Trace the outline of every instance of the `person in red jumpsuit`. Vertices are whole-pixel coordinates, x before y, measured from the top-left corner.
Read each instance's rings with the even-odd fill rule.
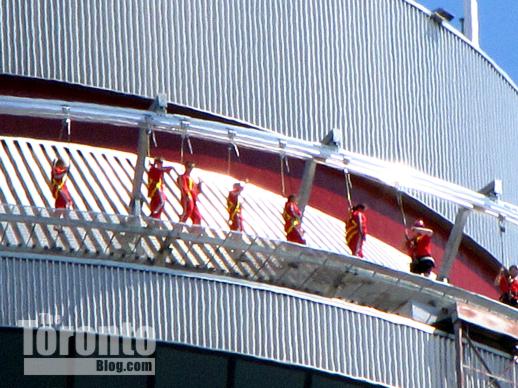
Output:
[[[346,240],[347,244],[350,249],[352,254],[361,258],[364,257],[362,248],[367,235],[367,219],[365,214],[366,206],[363,204],[358,204],[352,207],[350,216],[346,223]]]
[[[243,190],[244,186],[239,182],[234,183],[232,191],[229,192],[227,199],[227,210],[229,214],[229,226],[232,231],[237,231],[242,232],[243,230],[242,205],[241,207],[240,195]]]
[[[67,186],[66,182],[69,170],[69,168],[64,161],[60,158],[53,161],[51,172],[51,189],[54,200],[55,198],[55,203],[54,207],[57,209],[64,209],[74,206],[69,192]]]
[[[148,173],[148,181],[147,185],[148,193],[148,197],[150,200],[150,217],[156,219],[160,219],[160,218],[165,206],[166,198],[164,191],[164,174],[169,173],[172,169],[172,167],[164,167],[162,158],[159,157],[154,159],[154,162],[150,166]]]
[[[201,222],[201,215],[197,206],[197,197],[202,191],[202,187],[201,182],[197,184],[191,176],[191,172],[196,165],[192,162],[184,162],[185,172],[177,178],[181,193],[181,203],[183,211],[180,217],[180,222],[184,223],[190,218],[192,221],[193,225],[199,225]]]
[[[283,218],[285,222],[284,230],[285,228],[286,237],[288,241],[297,243],[302,244],[307,244],[303,236],[304,233],[302,227],[302,213],[299,208],[296,199],[295,195],[290,195],[285,205],[283,214]]]
[[[509,268],[510,277],[509,281],[510,285],[509,296],[510,301],[509,304],[510,305],[514,307],[518,307],[518,268],[515,264]]]
[[[500,271],[495,281],[495,285],[499,287],[501,294],[499,300],[503,303],[516,307],[518,306],[518,268],[516,265],[512,265],[508,270],[503,267]]]
[[[433,235],[433,230],[426,228],[424,222],[421,220],[416,220],[410,231],[407,231],[407,236],[406,245],[409,255],[412,259],[412,262],[410,266],[410,272],[418,274],[422,274],[428,278],[436,264],[431,252],[431,238]]]

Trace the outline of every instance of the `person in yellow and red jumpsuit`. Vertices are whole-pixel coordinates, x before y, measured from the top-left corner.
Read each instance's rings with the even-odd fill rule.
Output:
[[[201,215],[197,206],[197,197],[202,191],[201,182],[197,184],[190,175],[196,164],[192,162],[184,162],[185,172],[178,177],[178,186],[180,187],[181,195],[181,203],[183,211],[180,217],[180,222],[184,223],[190,218],[192,221],[193,225],[197,225],[201,223]]]
[[[164,167],[162,158],[155,158],[148,172],[148,182],[147,186],[148,192],[148,197],[150,200],[150,217],[156,219],[160,219],[162,213],[165,206],[166,198],[163,187],[164,183],[164,173],[169,173],[172,169],[172,167]]]
[[[53,162],[51,172],[51,189],[54,200],[55,198],[55,203],[54,207],[57,209],[65,209],[72,206],[73,204],[71,197],[66,184],[69,168],[64,161],[60,157]]]
[[[346,242],[351,251],[352,255],[362,258],[364,257],[363,252],[363,244],[366,239],[367,233],[367,219],[365,214],[366,206],[363,204],[357,204],[351,208],[351,213],[346,223]]]
[[[243,226],[242,209],[241,202],[239,197],[244,187],[239,181],[233,185],[233,190],[229,192],[227,199],[227,210],[229,214],[229,226],[232,231],[236,231],[243,232]]]
[[[285,223],[284,230],[285,228],[286,237],[288,241],[297,243],[302,244],[307,244],[303,237],[302,220],[302,213],[299,208],[294,194],[289,196],[284,208],[283,217]]]

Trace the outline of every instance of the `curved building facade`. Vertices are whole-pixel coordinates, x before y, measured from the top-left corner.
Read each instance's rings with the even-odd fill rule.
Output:
[[[518,203],[518,185],[509,166],[516,163],[518,114],[515,108],[518,98],[516,87],[494,63],[450,27],[435,23],[426,11],[414,2],[402,0],[376,1],[332,0],[316,3],[312,1],[153,1],[84,1],[78,2],[44,1],[27,2],[1,0],[0,18],[4,27],[0,40],[0,72],[66,81],[147,96],[163,92],[174,102],[243,120],[287,135],[309,140],[319,140],[332,128],[343,129],[343,148],[386,160],[406,163],[430,174],[477,190],[495,177],[504,181],[504,200]],[[496,255],[501,255],[495,219],[473,215],[468,223],[467,232]],[[419,198],[452,220],[456,210],[447,203],[416,193]],[[514,237],[506,238],[506,252],[515,251]],[[515,235],[514,228],[508,228],[508,234]],[[503,262],[510,265],[504,253]]]
[[[504,180],[504,202],[485,197],[470,207],[490,213],[495,202],[511,215],[518,214],[518,184],[508,166],[517,163],[518,89],[492,61],[448,25],[433,21],[428,11],[410,0],[174,0],[33,0],[0,0],[0,239],[0,324],[2,380],[6,386],[112,386],[331,387],[385,386],[392,387],[515,387],[518,380],[518,310],[498,302],[493,280],[500,265],[491,254],[511,265],[506,253],[518,249],[518,230],[510,224],[503,242],[499,240],[497,219],[483,213],[471,214],[466,229],[449,282],[442,282],[408,272],[409,257],[400,248],[406,222],[421,217],[434,232],[433,251],[441,265],[458,201],[495,178]],[[136,379],[72,376],[26,377],[26,331],[50,327],[79,339],[91,327],[94,337],[111,336],[119,341],[157,340],[154,374]],[[352,164],[349,156],[413,167],[430,175],[416,181],[448,188],[440,199],[416,190],[399,196],[396,170],[393,179],[360,173],[352,177],[354,200],[369,203],[369,230],[364,261],[351,254],[343,238],[345,203],[343,170]],[[184,159],[184,140],[193,137],[197,175],[205,187],[199,203],[204,219],[200,226],[177,222],[183,209],[178,180]],[[284,241],[286,229],[282,215],[285,191],[302,193],[308,181],[313,201],[306,206],[303,220],[308,246]],[[148,217],[146,170],[152,157],[162,156],[172,171],[163,178],[164,210],[160,221]],[[251,180],[244,195],[245,232],[228,231],[227,190],[245,177]],[[76,207],[56,212],[50,177],[59,157],[70,165],[67,184]],[[319,150],[309,154],[290,154],[291,173],[285,173],[286,150],[291,141]],[[318,143],[332,128],[341,128],[341,146],[355,155]],[[151,98],[164,92],[171,103],[150,109]],[[126,326],[154,328],[155,336],[125,331]],[[41,317],[59,317],[59,321],[37,321]],[[56,356],[57,349],[36,359]],[[83,356],[76,347],[71,356]]]
[[[10,136],[0,137],[0,336],[7,347],[0,350],[0,359],[6,367],[2,380],[6,386],[126,386],[204,386],[249,387],[253,386],[334,387],[369,386],[484,387],[490,380],[503,387],[517,386],[516,343],[518,336],[518,310],[486,297],[491,278],[475,275],[480,247],[463,252],[473,272],[464,272],[473,292],[453,278],[451,284],[408,273],[409,257],[370,234],[365,245],[365,260],[351,255],[343,244],[343,221],[307,205],[304,215],[308,246],[284,242],[280,212],[285,198],[251,183],[246,187],[245,233],[229,232],[224,201],[236,177],[197,168],[196,175],[205,185],[199,205],[205,221],[199,226],[176,222],[182,211],[177,180],[181,165],[167,162],[174,169],[163,179],[167,201],[161,222],[148,218],[149,208],[145,201],[137,217],[129,208],[140,156],[108,149],[128,136],[123,125],[107,130],[94,121],[106,110],[127,126],[129,113],[138,125],[151,114],[166,120],[179,119],[172,115],[158,115],[149,111],[71,102],[70,113],[88,112],[84,122],[74,119],[73,139],[78,142],[40,140],[44,126],[49,137],[57,137],[64,101],[2,96],[2,119]],[[71,332],[77,347],[69,351],[75,363],[101,361],[103,353],[84,355],[77,345],[86,330],[99,338],[111,335],[116,341],[140,340],[139,330],[128,333],[125,328],[154,328],[156,342],[154,376],[131,379],[127,376],[69,376],[70,369],[39,369],[36,377],[26,376],[26,332],[37,325],[36,343],[48,326],[48,317],[54,317],[50,326],[61,334]],[[48,186],[50,171],[57,157],[68,160],[71,167],[67,186],[77,207],[60,216],[53,208],[54,199]],[[36,106],[55,107],[54,120],[26,117]],[[99,149],[80,142],[94,138],[107,145]],[[36,358],[37,365],[57,355],[46,351]],[[215,123],[197,120],[192,127],[200,129]],[[391,228],[390,213],[377,221]],[[390,202],[388,196],[375,202],[382,207]],[[161,150],[173,148],[160,137]],[[21,137],[30,127],[37,136]],[[145,184],[135,186],[145,198]],[[24,101],[30,105],[28,109],[15,108]],[[380,194],[386,189],[378,185],[373,191]],[[207,166],[212,159],[197,159]],[[261,172],[271,177],[267,168]]]
[[[455,368],[456,353],[454,337],[427,325],[367,308],[272,286],[180,271],[153,269],[133,265],[101,263],[48,257],[43,259],[6,255],[0,258],[0,278],[5,288],[1,295],[0,304],[11,308],[1,310],[0,325],[4,327],[17,327],[18,321],[36,317],[42,312],[61,317],[60,325],[74,331],[83,328],[124,327],[124,323],[131,323],[131,327],[154,327],[157,343],[174,344],[233,355],[239,359],[249,357],[257,361],[275,362],[280,369],[282,365],[330,373],[343,378],[335,383],[328,377],[313,378],[311,383],[304,383],[303,373],[295,370],[278,380],[272,370],[263,370],[270,377],[249,371],[249,380],[234,374],[234,387],[260,386],[327,387],[385,386],[392,387],[455,387],[457,379]],[[224,356],[217,366],[209,359],[206,365],[184,365],[190,355],[177,356],[168,367],[164,361],[176,356],[160,344],[157,350],[157,386],[181,385],[181,376],[192,368],[192,376],[185,386],[204,386],[204,373],[215,373],[213,386],[224,386],[228,378]],[[477,343],[475,348],[466,348],[464,358],[466,365],[465,386],[483,387],[487,378],[477,352],[494,374],[506,376],[500,386],[511,387],[516,381],[516,368],[507,354]],[[134,379],[132,386],[153,386]],[[13,375],[11,381],[20,383],[20,377]],[[108,378],[107,382],[119,384],[118,380]],[[7,299],[19,300],[24,303],[10,303]],[[344,378],[351,378],[355,381],[348,384]],[[69,386],[55,382],[55,386]],[[70,290],[71,281],[75,289]]]

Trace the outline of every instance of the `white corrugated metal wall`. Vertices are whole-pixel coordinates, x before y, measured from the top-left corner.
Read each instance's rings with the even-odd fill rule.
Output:
[[[174,0],[109,0],[0,0],[0,72],[63,80],[149,96],[165,91],[172,101],[242,119],[286,134],[312,140],[320,139],[331,127],[344,129],[344,145],[347,149],[389,160],[405,162],[431,174],[477,190],[495,177],[504,179],[506,201],[518,203],[518,184],[510,167],[517,162],[518,137],[512,135],[518,130],[517,90],[487,59],[454,33],[434,23],[419,8],[404,0],[270,0]],[[500,254],[496,220],[473,215],[468,224],[469,234],[496,254]],[[454,208],[433,198],[421,198],[453,220]],[[517,231],[513,228],[507,242],[507,252],[514,252],[518,246]]]
[[[372,311],[368,313],[360,308],[347,307],[343,304],[277,288],[221,279],[212,276],[90,263],[86,261],[18,258],[4,255],[0,260],[0,326],[15,326],[19,319],[35,319],[41,313],[61,316],[63,326],[99,328],[109,326],[123,327],[126,322],[136,329],[145,326],[153,327],[159,340],[242,354],[310,367],[399,387],[455,387],[455,349],[453,340],[424,327],[415,327]],[[495,371],[507,370],[506,375],[516,373],[516,366],[510,370],[511,360],[486,349],[484,353]],[[477,386],[483,386],[485,376],[475,375],[470,381]],[[464,362],[478,366],[470,353]]]

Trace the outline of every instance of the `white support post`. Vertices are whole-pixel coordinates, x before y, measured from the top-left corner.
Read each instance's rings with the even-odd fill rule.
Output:
[[[463,24],[464,33],[466,36],[472,43],[476,48],[480,47],[479,42],[479,28],[478,5],[478,0],[465,0],[464,3],[464,26]]]
[[[139,136],[137,154],[137,160],[135,168],[135,173],[133,181],[133,187],[131,196],[130,209],[130,214],[136,217],[140,217],[141,209],[142,205],[141,186],[143,182],[143,177],[145,169],[145,162],[148,152],[148,128],[142,127],[139,130]]]
[[[462,208],[457,213],[454,225],[452,229],[444,251],[441,268],[438,276],[438,280],[442,281],[448,278],[450,272],[462,240],[463,234],[463,230],[468,218],[472,211],[472,209]],[[497,200],[501,195],[503,190],[502,187],[502,181],[498,179],[495,179],[478,191],[481,194],[485,195],[492,200]]]
[[[311,193],[314,180],[317,162],[312,158],[307,160],[306,159],[301,185],[298,196],[298,204],[300,209],[304,214],[304,210],[308,203]],[[321,141],[322,145],[334,150],[340,149],[342,142],[342,132],[338,129],[331,129]]]
[[[309,159],[305,162],[305,166],[302,179],[301,185],[299,190],[298,199],[298,204],[301,211],[303,214],[305,208],[308,204],[311,193],[315,175],[316,167],[316,163],[313,159]]]
[[[444,254],[442,260],[441,268],[437,279],[440,281],[447,279],[451,270],[454,261],[458,252],[463,235],[463,230],[468,218],[471,213],[471,209],[461,208],[457,213],[455,220],[455,223],[450,233],[449,238],[445,247]]]

